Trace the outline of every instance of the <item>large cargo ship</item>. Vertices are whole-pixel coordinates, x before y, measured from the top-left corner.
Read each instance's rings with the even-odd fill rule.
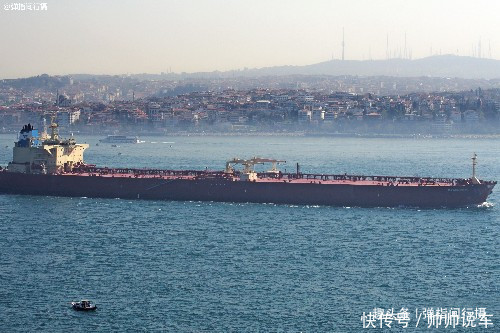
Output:
[[[496,185],[495,181],[480,180],[475,176],[476,156],[473,157],[471,178],[446,178],[317,174],[301,173],[298,165],[295,173],[283,173],[277,169],[277,165],[286,161],[254,157],[250,159],[233,159],[227,162],[225,169],[220,171],[139,169],[98,167],[84,163],[83,154],[88,145],[76,143],[73,138],[62,140],[57,133],[57,124],[52,123],[50,136],[45,129],[40,135],[30,124],[23,127],[13,150],[13,159],[6,168],[0,170],[0,193],[81,197],[170,200],[237,202],[374,207],[392,207],[396,206],[419,207],[459,207],[483,204]],[[266,172],[255,172],[255,164],[272,163],[271,169]],[[243,170],[236,170],[235,165],[241,165]]]

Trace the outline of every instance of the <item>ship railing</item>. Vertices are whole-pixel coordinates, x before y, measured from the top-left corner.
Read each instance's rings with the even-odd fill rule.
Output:
[[[85,165],[73,169],[71,173],[82,174],[90,174],[102,176],[124,175],[128,175],[135,178],[167,177],[184,177],[197,179],[206,178],[231,178],[222,171],[214,171],[206,170],[202,171],[198,170],[176,170],[154,169],[121,168],[116,168],[98,167]]]
[[[302,179],[314,181],[344,181],[348,182],[369,181],[379,183],[385,183],[394,185],[403,184],[434,185],[438,184],[453,185],[458,186],[470,184],[470,179],[454,178],[416,177],[388,176],[373,176],[338,174],[321,174],[270,172],[258,173],[258,178],[293,180]],[[106,175],[128,175],[135,178],[174,177],[184,177],[192,179],[236,179],[240,174],[239,170],[227,175],[224,171],[198,170],[175,170],[153,169],[121,168],[96,167],[95,165],[80,165],[72,170],[72,173],[81,174]],[[490,181],[480,181],[485,184],[496,184],[496,182]]]
[[[467,179],[449,178],[419,177],[386,176],[370,176],[358,175],[336,174],[319,174],[297,173],[272,173],[265,172],[257,174],[259,178],[286,179],[290,180],[299,179],[311,180],[328,181],[346,181],[351,182],[364,181],[368,181],[384,183],[401,184],[414,184],[429,185],[440,184],[459,185],[463,185],[467,183]]]

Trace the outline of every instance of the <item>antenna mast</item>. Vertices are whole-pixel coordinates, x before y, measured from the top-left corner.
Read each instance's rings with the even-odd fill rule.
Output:
[[[404,40],[404,58],[407,59],[407,42],[406,33],[405,31]]]
[[[344,26],[343,28],[343,32],[342,47],[342,62],[345,58],[344,59],[345,44],[345,39],[344,30]]]
[[[386,59],[388,60],[390,58],[389,47],[389,37],[387,32],[386,39]]]
[[[477,155],[478,154],[474,153],[472,159],[472,177],[473,179],[476,178],[476,171],[477,159]]]

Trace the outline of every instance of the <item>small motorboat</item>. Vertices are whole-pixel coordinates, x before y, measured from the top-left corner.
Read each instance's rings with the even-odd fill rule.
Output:
[[[95,311],[97,308],[97,306],[90,301],[88,300],[82,300],[79,302],[72,302],[72,307],[74,310],[81,311]]]

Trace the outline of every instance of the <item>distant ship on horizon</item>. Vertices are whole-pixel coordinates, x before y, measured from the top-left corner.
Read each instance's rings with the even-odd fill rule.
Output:
[[[119,143],[117,144],[124,143],[132,143],[134,144],[144,142],[139,140],[138,137],[119,135],[109,135],[105,138],[99,140],[99,142],[104,143]]]

